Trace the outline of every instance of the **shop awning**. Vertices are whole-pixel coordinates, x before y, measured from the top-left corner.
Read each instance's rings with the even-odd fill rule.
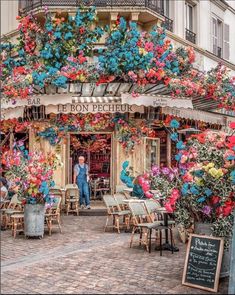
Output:
[[[226,116],[224,116],[220,114],[212,113],[198,110],[182,109],[184,108],[178,109],[180,108],[163,107],[162,110],[163,113],[175,116],[182,118],[195,120],[199,121],[206,122],[213,124],[226,125],[227,120]]]
[[[128,93],[129,94],[126,93],[121,95],[122,104],[123,103],[124,103],[132,105],[136,105],[141,106],[141,105],[145,106],[162,107],[172,107],[172,108],[176,107],[178,108],[193,109],[193,107],[192,100],[190,99],[173,98],[169,96],[157,95],[138,95],[137,97],[133,97],[133,95]]]

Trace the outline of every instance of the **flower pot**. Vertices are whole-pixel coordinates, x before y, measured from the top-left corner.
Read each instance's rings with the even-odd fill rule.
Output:
[[[195,226],[194,230],[195,234],[204,235],[212,235],[212,224],[210,223],[205,223],[195,222]]]
[[[220,278],[228,277],[229,276],[230,264],[231,251],[231,247],[228,248],[230,249],[224,249],[221,268],[220,274]],[[212,224],[208,223],[202,223],[196,222],[195,225],[195,231],[194,229],[195,234],[210,235],[212,235],[212,228],[211,230]]]
[[[25,205],[24,214],[24,230],[25,236],[34,237],[38,236],[39,237],[43,237],[44,233],[44,227],[45,209],[45,205],[43,204],[37,204],[33,205],[31,204],[27,204]]]

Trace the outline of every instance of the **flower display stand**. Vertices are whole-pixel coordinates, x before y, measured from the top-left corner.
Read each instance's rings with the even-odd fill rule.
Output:
[[[229,276],[230,266],[231,247],[228,248],[230,249],[224,249],[222,263],[221,267],[220,278],[224,278]],[[212,224],[208,223],[202,223],[196,222],[195,225],[195,233],[197,234],[208,235],[212,235],[212,228],[211,230]]]
[[[25,237],[38,237],[43,238],[44,233],[44,229],[45,209],[45,205],[43,204],[37,204],[33,205],[31,204],[27,204],[25,205],[24,216],[24,229]]]

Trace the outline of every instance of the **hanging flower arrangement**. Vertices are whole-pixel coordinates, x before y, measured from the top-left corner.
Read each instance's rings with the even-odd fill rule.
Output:
[[[196,96],[216,101],[218,102],[218,108],[224,108],[228,110],[235,110],[235,77],[232,77],[229,70],[221,64],[220,64],[215,68],[206,73],[202,73],[194,69],[190,70],[185,77],[177,78],[171,80],[169,84],[172,91],[173,96],[192,97]]]
[[[20,35],[16,44],[8,42],[1,44],[1,69],[2,89],[5,98],[13,100],[26,98],[32,95],[34,90],[51,85],[57,87],[66,87],[69,82],[79,82],[108,83],[115,81],[131,82],[138,86],[137,91],[141,91],[142,87],[149,83],[156,84],[164,84],[172,91],[172,95],[177,97],[186,96],[192,97],[196,96],[217,101],[220,107],[234,110],[234,104],[235,90],[234,79],[229,76],[228,70],[224,67],[220,66],[206,73],[202,73],[192,68],[195,58],[194,49],[181,47],[174,49],[171,41],[166,38],[166,30],[160,26],[156,26],[149,32],[140,32],[135,22],[126,22],[124,18],[119,18],[114,26],[103,29],[95,24],[96,18],[96,11],[94,6],[85,9],[80,7],[74,16],[64,13],[56,13],[53,17],[47,8],[39,20],[32,14],[18,18]],[[98,41],[106,32],[105,50],[100,49],[98,53],[98,62],[94,64],[88,63],[88,58],[94,55],[94,45]]]

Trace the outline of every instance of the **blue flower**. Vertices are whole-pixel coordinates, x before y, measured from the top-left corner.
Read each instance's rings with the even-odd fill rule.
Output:
[[[204,192],[208,198],[209,197],[212,195],[212,191],[208,188],[206,188]]]
[[[188,183],[184,183],[181,190],[182,195],[186,195],[188,193],[189,185]]]
[[[197,177],[202,177],[204,173],[204,171],[202,170],[196,170],[195,172],[194,170],[194,175]]]
[[[232,181],[232,184],[235,184],[235,170],[234,170],[230,173],[230,177]]]
[[[67,32],[64,36],[64,39],[67,40],[73,37],[73,34],[71,32]]]
[[[61,32],[59,31],[57,31],[54,33],[54,37],[57,39],[61,39],[62,37]]]
[[[182,141],[178,141],[180,142],[177,142],[176,147],[177,149],[182,150],[180,149],[185,149],[185,146]]]
[[[171,119],[170,126],[172,128],[177,128],[175,129],[179,128],[180,125],[178,121],[174,119],[172,121]]]
[[[176,133],[172,133],[170,136],[171,140],[176,141],[178,140],[178,134]]]
[[[65,88],[67,87],[66,82],[67,82],[67,78],[63,76],[59,76],[58,78],[52,81],[52,84],[58,87],[62,87]]]
[[[190,192],[195,195],[198,195],[199,193],[199,191],[195,185],[192,185],[190,189]]]
[[[123,161],[122,168],[125,170],[129,165],[129,161],[125,161],[124,163]]]
[[[205,201],[206,199],[204,195],[203,197],[201,197],[198,199],[197,200],[198,203],[201,203]]]
[[[228,161],[235,160],[235,156],[233,155],[229,155],[227,158]]]
[[[176,156],[175,154],[175,159],[176,161],[180,161],[182,156],[181,152],[180,154],[179,152]]]

